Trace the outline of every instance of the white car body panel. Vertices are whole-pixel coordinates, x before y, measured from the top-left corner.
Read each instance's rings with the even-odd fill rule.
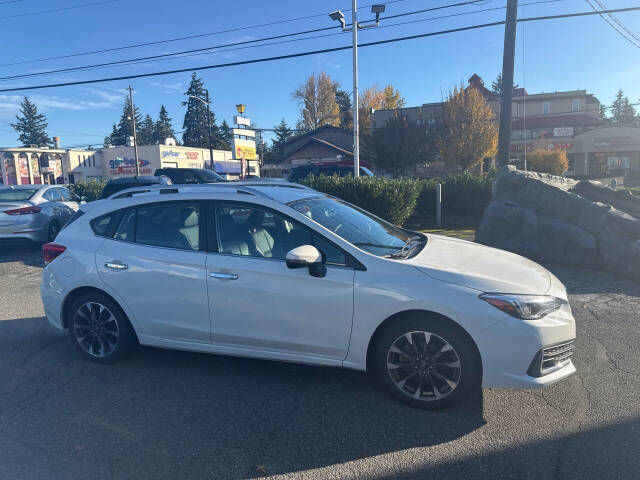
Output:
[[[411,259],[397,260],[375,256],[359,249],[283,203],[287,193],[281,189],[275,196],[279,201],[258,195],[239,195],[229,186],[197,186],[160,196],[153,192],[132,197],[97,201],[81,208],[86,213],[62,231],[56,241],[68,249],[44,269],[41,289],[46,314],[53,326],[65,328],[61,319],[64,299],[76,288],[86,286],[103,290],[117,301],[130,320],[142,344],[170,348],[367,370],[367,352],[374,332],[388,317],[412,310],[433,312],[454,321],[472,338],[482,358],[483,386],[501,388],[538,388],[563,379],[575,371],[573,364],[537,379],[526,373],[536,353],[543,347],[575,338],[575,323],[568,305],[539,320],[525,321],[510,316],[477,297],[483,291],[507,293],[553,295],[566,300],[566,292],[560,281],[540,266],[519,256],[468,242],[430,235],[423,251]],[[282,212],[326,237],[365,266],[366,270],[329,266],[325,278],[310,277],[307,269],[288,269],[283,261],[151,247],[97,237],[90,231],[89,220],[114,210],[145,202],[204,199],[254,203]],[[130,266],[124,271],[107,271],[103,265],[116,259]],[[209,277],[214,272],[237,274],[236,280]],[[300,198],[319,195],[311,190],[292,192]]]

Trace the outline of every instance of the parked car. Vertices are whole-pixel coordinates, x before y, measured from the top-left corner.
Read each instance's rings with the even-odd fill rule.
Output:
[[[103,190],[100,197],[102,199],[107,198],[120,191],[134,187],[143,187],[153,185],[168,185],[172,184],[171,180],[168,177],[160,175],[154,176],[142,176],[122,177],[114,178],[108,181]]]
[[[576,372],[571,360],[576,331],[565,288],[558,279],[542,267],[518,255],[461,240],[402,229],[348,203],[300,185],[262,180],[166,188],[155,186],[147,193],[87,204],[55,241],[43,247],[46,262],[40,287],[45,311],[52,326],[68,330],[76,349],[86,358],[103,364],[119,359],[136,343],[167,348],[350,368],[374,373],[396,398],[423,409],[442,407],[458,401],[478,387],[533,389],[550,385]]]
[[[190,184],[213,183],[226,181],[222,176],[208,169],[192,168],[160,168],[155,171],[155,175],[164,175],[171,179],[173,184]]]
[[[333,165],[304,165],[300,166],[292,167],[288,176],[287,180],[291,182],[297,182],[311,175],[317,176],[322,175],[333,176],[331,175],[346,176],[353,175],[355,169],[351,166]],[[361,166],[359,170],[360,176],[374,176],[373,172],[367,168]]]
[[[0,186],[0,238],[20,238],[27,239],[37,242],[50,242],[54,240],[60,230],[71,216],[77,211],[82,200],[66,188],[55,185],[30,185]]]

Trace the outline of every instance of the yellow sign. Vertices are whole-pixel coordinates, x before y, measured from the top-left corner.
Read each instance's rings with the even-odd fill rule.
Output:
[[[243,158],[247,160],[254,160],[257,158],[256,153],[256,147],[242,146],[238,145],[236,148],[236,158],[239,159]]]

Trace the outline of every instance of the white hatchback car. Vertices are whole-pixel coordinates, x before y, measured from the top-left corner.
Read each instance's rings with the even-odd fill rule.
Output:
[[[88,359],[106,363],[118,359],[137,341],[143,345],[341,367],[373,372],[394,396],[416,407],[435,408],[454,403],[479,386],[503,388],[539,388],[556,382],[576,372],[570,358],[574,350],[575,324],[562,283],[545,269],[518,255],[468,242],[435,235],[425,235],[398,228],[346,202],[299,185],[284,182],[246,181],[208,185],[147,187],[144,192],[134,190],[82,206],[53,242],[43,247],[47,265],[43,271],[41,291],[47,317],[56,328],[67,328],[76,347]]]

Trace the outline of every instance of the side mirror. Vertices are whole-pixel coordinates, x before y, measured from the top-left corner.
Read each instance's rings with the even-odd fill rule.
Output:
[[[311,276],[318,277],[324,277],[326,273],[326,268],[324,264],[323,257],[316,247],[309,245],[303,245],[293,249],[286,254],[286,263],[288,268],[308,268]]]
[[[80,200],[78,203],[81,205],[83,205],[87,203],[86,199],[88,198],[86,196],[82,196],[81,195]]]

